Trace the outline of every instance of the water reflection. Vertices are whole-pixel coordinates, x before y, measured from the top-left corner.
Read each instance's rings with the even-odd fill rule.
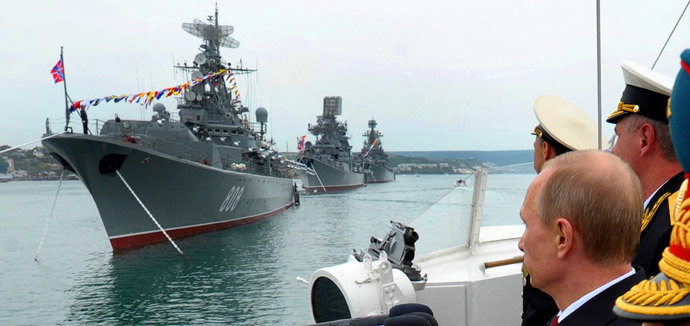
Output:
[[[272,283],[276,276],[283,272],[276,255],[284,234],[273,228],[271,223],[259,223],[222,232],[216,232],[185,239],[178,243],[189,259],[185,260],[168,244],[151,246],[138,250],[113,255],[107,265],[95,270],[73,289],[78,293],[72,306],[68,320],[89,323],[110,322],[128,324],[138,324],[151,322],[166,324],[206,324],[210,323],[241,324],[260,317],[264,322],[272,321],[270,307],[277,305],[275,300],[281,300]]]

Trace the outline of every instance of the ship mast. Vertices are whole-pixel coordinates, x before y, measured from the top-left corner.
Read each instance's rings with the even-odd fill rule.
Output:
[[[65,118],[66,116],[65,129],[63,129],[67,132],[70,119],[69,101],[69,97],[67,92],[66,83],[66,72],[64,60],[63,55],[63,48],[61,45],[60,60],[61,64],[62,62],[63,81],[62,79],[64,89],[65,103]]]

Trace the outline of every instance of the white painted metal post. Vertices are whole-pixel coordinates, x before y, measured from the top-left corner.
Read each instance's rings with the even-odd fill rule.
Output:
[[[479,236],[481,225],[486,187],[488,169],[480,169],[475,172],[474,188],[472,204],[468,237],[468,242],[470,254],[474,254],[479,241]]]

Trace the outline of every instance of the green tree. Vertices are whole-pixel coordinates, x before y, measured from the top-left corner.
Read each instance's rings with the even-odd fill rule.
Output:
[[[9,167],[9,163],[4,159],[0,157],[0,173],[7,173],[7,168]]]

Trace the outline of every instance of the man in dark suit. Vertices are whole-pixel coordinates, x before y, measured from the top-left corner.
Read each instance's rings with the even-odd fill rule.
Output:
[[[530,273],[532,285],[550,295],[555,301],[560,310],[551,325],[640,325],[615,316],[612,310],[615,299],[633,285],[644,279],[644,272],[634,270],[631,262],[638,244],[643,211],[641,186],[639,180],[629,166],[617,157],[609,153],[591,150],[568,152],[546,162],[541,172],[529,187],[520,215],[527,226],[518,246],[524,253],[524,262]]]
[[[631,166],[641,181],[645,206],[645,212],[641,228],[639,248],[632,263],[645,269],[646,275],[656,275],[659,271],[658,265],[664,248],[668,245],[671,228],[671,212],[677,196],[677,191],[683,180],[682,168],[676,157],[669,129],[667,114],[667,107],[673,81],[669,78],[633,62],[623,61],[622,66],[626,86],[617,109],[607,118],[607,122],[615,123],[616,139],[611,151],[620,157]]]
[[[536,136],[534,142],[534,168],[536,172],[540,172],[545,162],[559,155],[574,150],[597,149],[599,145],[597,124],[578,107],[569,101],[553,95],[541,95],[534,101],[534,113],[539,123],[531,134]],[[543,326],[559,311],[552,298],[545,293],[535,288],[530,284],[528,271],[523,264],[522,315],[522,326]],[[605,144],[605,138],[601,137],[601,142]]]

